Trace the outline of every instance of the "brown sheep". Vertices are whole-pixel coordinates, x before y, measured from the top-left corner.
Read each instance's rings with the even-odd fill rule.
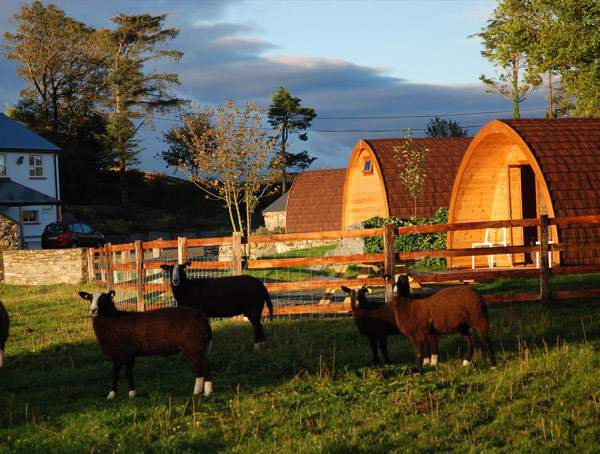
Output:
[[[391,304],[375,301],[368,301],[366,297],[366,293],[371,291],[368,287],[364,286],[357,291],[346,287],[341,287],[344,292],[349,293],[351,300],[351,306],[354,320],[359,333],[368,338],[370,343],[373,355],[373,365],[379,365],[379,359],[377,346],[379,346],[383,356],[385,364],[390,364],[391,362],[388,356],[387,345],[387,336],[401,334],[396,325],[393,309]],[[437,352],[438,340],[436,335],[431,335],[427,337],[427,341],[424,346],[425,350],[424,364],[428,364],[430,359],[430,347],[431,349],[431,364],[437,364]]]
[[[82,298],[91,302],[90,311],[93,318],[93,328],[102,351],[113,359],[112,378],[112,387],[106,399],[112,399],[116,396],[118,376],[124,364],[129,387],[129,396],[134,397],[136,393],[133,378],[133,369],[136,356],[168,356],[180,351],[195,365],[196,375],[194,394],[199,394],[203,388],[206,396],[212,394],[212,382],[208,363],[205,357],[206,347],[213,337],[206,317],[198,310],[187,307],[171,307],[141,313],[120,311],[116,308],[113,299],[115,292],[111,290],[109,293],[97,292],[91,294],[84,292],[78,293]]]
[[[395,300],[393,307],[396,323],[400,332],[409,338],[415,351],[416,361],[416,371],[421,372],[422,368],[424,343],[428,335],[433,334],[437,335],[441,334],[460,333],[468,346],[463,365],[469,365],[473,353],[474,341],[469,329],[473,328],[487,347],[491,369],[495,368],[496,364],[489,336],[489,323],[487,307],[480,293],[471,286],[460,286],[443,289],[429,297],[421,299],[416,299],[406,296],[409,291],[409,279],[407,275],[398,275],[393,289]]]

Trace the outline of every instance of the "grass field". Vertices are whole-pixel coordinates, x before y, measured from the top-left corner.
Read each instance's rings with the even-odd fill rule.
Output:
[[[472,368],[460,366],[464,347],[458,334],[441,340],[441,364],[418,375],[410,374],[414,355],[406,338],[391,337],[390,352],[394,365],[378,368],[369,367],[371,356],[367,340],[357,334],[351,318],[282,320],[264,324],[270,348],[254,353],[251,325],[241,322],[214,322],[214,347],[209,357],[214,383],[214,395],[193,398],[193,367],[181,354],[166,358],[140,358],[135,369],[138,398],[128,399],[124,376],[115,401],[106,401],[110,380],[110,362],[101,353],[93,335],[87,304],[76,295],[79,290],[95,291],[94,286],[69,286],[19,287],[0,285],[0,295],[11,316],[12,323],[4,367],[0,369],[0,453],[211,453],[406,453],[472,452],[591,453],[600,451],[600,301],[570,302],[544,309],[538,303],[490,305],[493,341],[499,367],[490,371],[479,341]]]

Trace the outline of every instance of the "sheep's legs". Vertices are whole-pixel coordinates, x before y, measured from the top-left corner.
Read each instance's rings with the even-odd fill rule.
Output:
[[[118,379],[123,363],[119,358],[113,357],[112,378],[112,386],[110,391],[107,397],[107,400],[111,400],[116,396]]]
[[[487,334],[488,333],[483,333],[483,335],[478,333],[480,338],[486,346],[490,363],[490,367],[491,369],[495,369],[496,368],[496,364],[493,351],[491,344],[491,342]]]
[[[424,347],[425,339],[418,339],[415,337],[411,337],[410,339],[414,349],[415,353],[416,366],[414,372],[421,373],[423,364],[423,351]]]
[[[375,366],[379,365],[378,346],[378,339],[374,336],[369,336],[368,338],[372,352],[373,356],[373,365]]]
[[[463,362],[463,366],[466,366],[470,364],[474,349],[474,341],[473,337],[468,330],[466,331],[462,331],[460,332],[463,338],[466,342],[467,344],[467,349]]]
[[[438,361],[438,336],[431,334],[426,337],[426,341],[424,345],[424,364],[430,363],[432,366],[437,365]],[[426,361],[429,357],[429,362]]]
[[[255,350],[258,350],[267,346],[266,337],[260,320],[260,316],[254,317],[249,317],[247,314],[246,316],[251,322],[253,326],[255,335]]]
[[[135,388],[133,377],[133,370],[135,362],[135,358],[132,359],[125,362],[125,372],[129,387],[129,397],[135,397],[136,393]]]
[[[199,395],[203,388],[206,396],[208,396],[212,393],[213,389],[209,367],[207,359],[203,355],[196,361],[194,361],[196,373],[196,379],[194,389],[194,395]]]
[[[387,344],[387,336],[383,336],[379,337],[378,342],[379,340],[379,344],[384,360],[385,364],[391,364],[391,362],[388,355]]]

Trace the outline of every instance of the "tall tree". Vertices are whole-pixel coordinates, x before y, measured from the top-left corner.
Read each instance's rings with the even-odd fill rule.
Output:
[[[437,116],[430,119],[425,132],[428,137],[468,137],[468,130],[462,128],[458,122],[450,119],[443,119]]]
[[[290,162],[296,162],[300,154],[292,154],[287,151],[287,147],[291,145],[288,141],[291,134],[297,134],[300,141],[307,141],[307,133],[300,132],[310,127],[312,121],[317,115],[313,108],[300,107],[301,99],[297,97],[293,97],[288,89],[282,85],[275,94],[271,94],[272,103],[268,110],[269,123],[274,127],[279,128],[277,139],[280,149],[278,163],[279,161],[282,189],[282,194],[287,191],[287,169]],[[308,158],[309,161],[305,168],[316,158]]]
[[[498,68],[499,74],[497,78],[491,78],[482,74],[479,79],[488,87],[486,91],[499,94],[513,103],[513,118],[520,118],[519,104],[527,99],[531,94],[541,83],[541,79],[538,74],[528,72],[528,52],[535,36],[532,30],[531,10],[527,5],[528,1],[518,0],[504,0],[499,2],[485,28],[479,34],[471,35],[481,38],[484,48],[480,53]]]
[[[97,35],[94,29],[69,17],[53,3],[45,5],[37,0],[30,4],[24,3],[10,22],[17,24],[15,33],[3,33],[4,43],[2,54],[8,59],[17,62],[17,73],[27,85],[21,92],[21,99],[7,112],[11,117],[62,148],[63,152],[59,154],[61,172],[60,177],[63,198],[70,202],[79,202],[89,185],[93,182],[98,171],[108,165],[108,160],[98,136],[104,133],[106,126],[104,119],[96,109],[99,99],[103,96],[102,83],[105,73],[98,47]]]
[[[228,211],[233,230],[237,232],[248,233],[251,227],[251,217],[260,199],[269,194],[275,179],[278,167],[268,165],[273,159],[275,152],[275,137],[268,138],[268,132],[263,129],[262,118],[266,111],[257,107],[255,103],[247,103],[243,108],[235,106],[233,100],[229,99],[225,105],[214,108],[207,107],[195,114],[184,116],[185,128],[175,129],[180,141],[185,145],[184,155],[191,151],[191,159],[177,159],[177,164],[173,166],[187,175],[189,179],[207,194],[210,198],[223,201]],[[210,128],[198,127],[198,118],[206,119]]]
[[[5,42],[3,54],[7,59],[17,61],[17,73],[28,85],[21,92],[21,98],[34,107],[38,121],[42,122],[41,128],[47,129],[53,135],[57,135],[61,127],[61,115],[66,118],[67,128],[74,117],[89,112],[98,100],[100,94],[99,87],[104,74],[95,39],[95,31],[84,24],[66,16],[64,12],[53,4],[44,5],[41,1],[35,1],[30,4],[24,3],[10,22],[17,23],[17,31],[13,34],[6,32],[3,36]]]
[[[551,9],[548,13],[553,19],[540,39],[546,44],[545,54],[561,77],[565,88],[567,101],[574,101],[570,114],[582,116],[600,116],[600,53],[600,5],[594,0],[567,0],[558,2],[535,0],[540,9],[545,8]]]
[[[147,14],[129,16],[121,14],[111,20],[116,26],[114,30],[101,30],[108,73],[105,83],[110,95],[105,100],[108,116],[107,144],[113,153],[120,172],[121,196],[123,206],[128,206],[128,193],[126,181],[126,168],[137,162],[139,151],[135,137],[139,129],[145,125],[153,125],[152,115],[157,112],[163,114],[180,105],[182,101],[170,95],[168,91],[171,86],[179,83],[177,75],[172,73],[163,73],[147,68],[147,64],[166,57],[176,62],[183,56],[180,51],[156,49],[159,45],[167,43],[178,35],[179,31],[174,28],[163,29],[163,25],[167,15],[152,16]],[[137,126],[133,120],[138,120]]]
[[[417,200],[421,193],[423,184],[427,176],[425,165],[429,149],[425,147],[416,147],[412,138],[412,132],[406,129],[403,146],[393,146],[394,152],[394,159],[399,169],[399,176],[400,180],[413,199],[414,203],[413,219],[417,217]]]

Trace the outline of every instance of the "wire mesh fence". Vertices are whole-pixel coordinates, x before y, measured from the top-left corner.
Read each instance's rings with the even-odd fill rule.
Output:
[[[468,266],[437,270],[413,270],[416,279],[424,285],[436,285],[460,282],[477,282],[488,302],[540,300],[544,293],[555,299],[600,296],[600,235],[596,242],[590,240],[590,236],[570,238],[560,226],[569,222],[577,224],[580,231],[585,231],[585,221],[594,229],[600,224],[600,216],[581,218],[555,219],[550,222],[560,228],[537,227],[554,233],[554,237],[541,235],[537,244],[479,248],[463,248],[426,251],[394,252],[394,235],[491,228],[535,226],[538,220],[519,220],[392,228],[391,238],[385,241],[383,253],[371,254],[349,252],[340,247],[345,240],[379,235],[384,236],[388,227],[360,231],[278,235],[242,238],[238,235],[226,238],[198,239],[180,238],[176,241],[160,241],[111,246],[90,252],[90,278],[103,281],[116,292],[117,306],[127,310],[145,310],[175,305],[167,274],[160,265],[189,262],[188,276],[191,280],[243,274],[255,276],[265,284],[273,302],[275,315],[282,317],[315,316],[346,316],[350,311],[349,301],[340,286],[356,287],[368,285],[381,288],[374,298],[389,299],[389,288],[381,289],[386,285],[382,275],[413,267],[416,259],[438,257],[461,258]],[[488,260],[490,256],[511,258],[504,264]],[[569,242],[562,241],[561,236],[569,238]]]

